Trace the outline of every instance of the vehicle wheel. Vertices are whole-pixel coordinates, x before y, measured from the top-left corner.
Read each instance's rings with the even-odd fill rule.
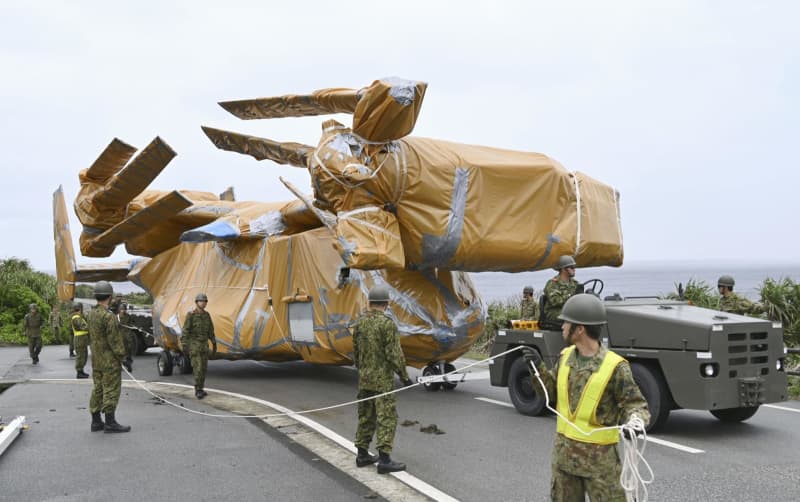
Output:
[[[457,383],[453,383],[443,382],[441,387],[445,390],[453,390],[457,387]],[[453,371],[456,369],[454,365],[450,363],[445,363],[445,373],[449,373]]]
[[[181,374],[188,374],[192,372],[191,360],[185,353],[175,357],[176,363],[179,369]]]
[[[760,406],[756,406],[752,407],[748,407],[724,409],[710,410],[711,414],[721,421],[724,422],[731,423],[742,422],[752,417],[758,410]]]
[[[662,425],[668,418],[671,408],[669,400],[669,393],[665,383],[661,377],[660,373],[641,363],[634,362],[630,364],[634,380],[639,387],[644,397],[647,402],[649,411],[651,415],[650,421],[646,428],[647,432],[655,430]]]
[[[168,376],[172,375],[173,367],[173,363],[171,354],[167,351],[162,351],[158,356],[157,363],[157,367],[159,376]]]
[[[135,355],[140,355],[144,354],[146,350],[146,346],[144,341],[142,337],[138,334],[134,336],[134,345],[135,343],[134,352]]]
[[[531,374],[525,361],[522,357],[518,357],[513,362],[509,370],[508,385],[508,390],[510,398],[515,407],[519,413],[530,416],[542,415],[546,409],[545,395],[535,392]]]
[[[422,374],[423,377],[426,377],[440,374],[438,367],[434,365],[429,365],[424,368]],[[441,388],[442,384],[441,382],[434,382],[430,383],[424,383],[423,386],[427,391],[437,391]]]

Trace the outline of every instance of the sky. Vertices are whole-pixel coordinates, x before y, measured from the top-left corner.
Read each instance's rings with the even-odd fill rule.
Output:
[[[451,1],[355,2],[131,1],[0,2],[0,166],[4,196],[0,200],[0,258],[27,258],[36,269],[53,270],[52,193],[61,184],[70,205],[78,189],[77,171],[89,166],[115,136],[140,149],[159,135],[179,154],[150,186],[154,189],[195,189],[220,192],[232,184],[238,200],[292,200],[279,175],[310,192],[308,172],[216,149],[199,129],[204,125],[280,140],[317,144],[325,116],[241,122],[215,104],[219,101],[308,92],[325,87],[363,87],[380,78],[393,75],[430,84],[413,135],[510,149],[541,152],[620,190],[626,261],[717,260],[770,263],[800,263],[797,200],[800,181],[795,154],[800,118],[800,5],[795,2],[680,1],[656,2]],[[70,208],[76,250],[80,225]],[[110,260],[127,258],[120,248]]]

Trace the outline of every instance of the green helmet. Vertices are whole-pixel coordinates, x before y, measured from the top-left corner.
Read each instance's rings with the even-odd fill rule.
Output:
[[[208,300],[208,298],[206,294],[204,293],[198,293],[195,298],[195,302],[203,301],[207,302]]]
[[[80,302],[74,302],[73,305],[73,311],[79,311],[83,310],[83,304]]]
[[[383,285],[376,285],[369,291],[368,299],[370,303],[389,303],[389,291],[387,287]]]
[[[558,260],[557,264],[554,268],[559,271],[565,268],[570,267],[576,267],[576,263],[573,257],[569,255],[562,255]]]
[[[571,296],[564,305],[561,313],[558,318],[564,321],[581,325],[603,325],[607,323],[606,309],[601,300],[592,294],[584,293]]]
[[[95,284],[94,293],[95,297],[100,296],[109,296],[113,295],[113,289],[111,285],[108,281],[100,281]]]
[[[34,303],[30,303],[29,306],[29,310],[32,309],[36,308],[36,304]]]
[[[722,286],[726,286],[731,288],[734,287],[735,283],[734,279],[732,276],[728,275],[724,275],[718,278],[718,287]]]
[[[534,290],[533,287],[528,285],[523,288],[523,294],[533,294]]]

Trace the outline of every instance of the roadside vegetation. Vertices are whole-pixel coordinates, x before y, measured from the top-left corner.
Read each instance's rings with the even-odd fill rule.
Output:
[[[763,317],[782,323],[784,330],[784,339],[787,347],[800,348],[800,284],[788,278],[775,279],[767,277],[759,287],[759,302],[764,311]],[[487,318],[483,332],[466,356],[481,359],[488,357],[498,329],[509,328],[511,319],[519,319],[522,295],[518,294],[501,301],[492,301],[487,308]],[[667,295],[666,298],[676,299],[680,298],[679,289],[683,290],[683,298],[700,307],[715,309],[719,306],[719,296],[715,287],[703,281],[691,279],[683,286],[675,285],[675,291]],[[800,377],[789,377],[789,393],[792,398],[800,400]],[[800,354],[790,354],[787,358],[787,369],[796,371],[800,370]]]
[[[0,345],[16,344],[27,345],[27,340],[22,330],[22,321],[31,303],[35,304],[44,321],[42,328],[42,340],[44,345],[63,343],[67,341],[67,325],[71,305],[61,303],[57,301],[56,280],[53,276],[33,269],[27,260],[15,258],[0,259]],[[141,306],[152,304],[152,299],[148,293],[132,293],[123,297],[125,302]],[[60,309],[63,328],[60,333],[52,333],[49,322],[49,315],[54,306]],[[79,284],[76,288],[76,296],[80,298],[93,298],[93,286]]]

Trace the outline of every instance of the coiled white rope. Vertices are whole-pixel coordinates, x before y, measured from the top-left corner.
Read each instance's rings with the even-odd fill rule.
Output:
[[[529,361],[529,365],[532,369],[543,390],[546,408],[562,419],[570,426],[583,435],[587,436],[600,431],[616,429],[620,431],[621,455],[622,469],[620,479],[620,483],[624,491],[628,502],[647,502],[647,485],[653,482],[655,478],[654,473],[644,457],[644,453],[647,441],[645,424],[639,416],[634,414],[627,423],[616,426],[601,427],[590,431],[585,431],[549,405],[550,401],[546,386],[542,380],[540,374],[533,361]],[[644,479],[641,475],[639,469],[639,463],[643,463],[649,473],[649,479]],[[639,449],[637,435],[641,435],[641,449]]]

